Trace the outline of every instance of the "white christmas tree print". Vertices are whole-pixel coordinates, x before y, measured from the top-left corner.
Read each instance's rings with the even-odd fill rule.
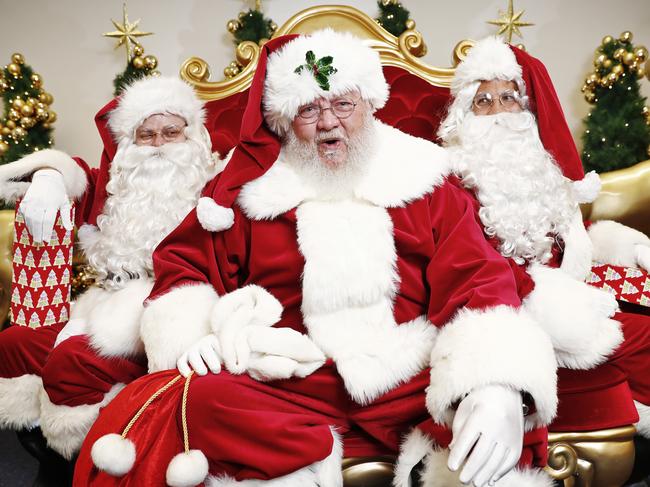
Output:
[[[35,267],[35,263],[33,254],[31,250],[30,249],[25,257],[24,262],[25,266],[30,268]]]
[[[38,271],[36,271],[32,277],[30,284],[30,288],[31,287],[35,289],[42,287],[43,287],[42,279]]]
[[[16,323],[17,325],[26,326],[26,322],[25,318],[24,311],[21,309],[18,314],[18,316],[16,320]]]
[[[43,308],[48,306],[49,302],[47,294],[45,291],[42,291],[39,297],[38,301],[37,308]]]
[[[51,325],[55,323],[55,319],[53,311],[51,309],[47,312],[45,320],[44,325]]]
[[[56,275],[54,271],[55,270],[50,270],[50,271],[47,278],[46,285],[48,287],[53,287],[58,285],[58,283]]]
[[[15,222],[18,223],[24,223],[24,219],[21,213],[20,212],[16,212],[15,217]]]
[[[21,234],[20,240],[20,244],[27,245],[31,244],[30,243],[30,238],[27,229],[24,229],[22,233]]]
[[[62,285],[66,285],[69,284],[70,280],[70,274],[68,269],[66,267],[63,272],[60,284]]]
[[[33,312],[30,318],[29,325],[30,328],[36,328],[40,326],[41,325],[39,317],[37,313]]]
[[[46,249],[42,255],[39,261],[39,267],[44,268],[44,267],[48,267],[52,266],[49,254]]]
[[[27,280],[26,273],[24,269],[22,269],[19,275],[18,284],[25,286],[27,286]]]
[[[56,246],[60,245],[60,241],[58,235],[56,231],[55,230],[52,234],[52,237],[49,242],[49,245],[53,247]]]
[[[27,308],[32,308],[34,307],[33,300],[32,296],[29,290],[27,290],[23,301],[23,306]]]
[[[59,320],[60,323],[68,321],[68,313],[67,306],[66,308],[65,306],[61,308]]]
[[[22,253],[19,247],[16,247],[16,249],[13,256],[13,261],[14,263],[19,265],[23,263],[22,258]]]
[[[71,243],[71,231],[66,231],[66,232],[62,241],[62,245],[70,245]]]
[[[65,260],[62,249],[59,249],[56,254],[54,262],[54,265],[59,267],[65,264]]]
[[[52,300],[52,305],[58,305],[62,303],[63,301],[63,299],[61,289],[57,289],[55,292],[55,293]]]
[[[17,288],[14,288],[12,295],[11,302],[16,304],[20,304],[20,294]]]

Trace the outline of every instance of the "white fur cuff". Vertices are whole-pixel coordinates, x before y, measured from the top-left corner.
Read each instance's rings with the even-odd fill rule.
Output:
[[[205,283],[199,283],[194,285],[180,286],[154,300],[147,303],[142,318],[141,335],[148,361],[149,372],[171,369],[176,367],[177,360],[186,350],[200,339],[211,332],[210,321],[213,307],[219,298],[212,285]]]
[[[77,199],[85,193],[88,181],[86,174],[76,161],[63,152],[51,149],[46,149],[28,155],[16,161],[0,166],[0,198],[8,202],[13,202],[22,197],[31,183],[27,182],[15,181],[29,176],[37,170],[49,167],[55,169],[62,174],[67,194],[71,199]]]
[[[427,407],[435,422],[450,425],[453,419],[452,405],[474,389],[487,384],[502,384],[533,395],[537,412],[526,417],[526,430],[549,423],[555,415],[557,404],[555,355],[549,338],[524,312],[505,306],[482,310],[463,310],[448,324],[439,333],[431,355],[431,383],[427,390]]]
[[[628,267],[638,267],[635,245],[641,245],[650,246],[650,238],[641,232],[611,220],[603,220],[593,224],[588,228],[588,233],[593,245],[593,260],[598,262]]]

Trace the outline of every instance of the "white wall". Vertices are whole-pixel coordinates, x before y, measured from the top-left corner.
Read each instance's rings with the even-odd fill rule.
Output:
[[[115,40],[102,37],[102,33],[113,30],[110,19],[122,21],[122,0],[63,0],[53,1],[21,0],[0,0],[0,63],[7,64],[13,51],[21,52],[32,67],[43,76],[45,89],[54,95],[53,109],[59,114],[55,129],[56,148],[84,157],[90,164],[96,164],[102,145],[93,125],[93,115],[111,98],[113,77],[125,67],[124,49],[113,50]],[[624,30],[631,30],[635,36],[634,41],[650,47],[650,0],[627,0],[616,2],[609,0],[515,0],[515,10],[526,10],[522,20],[534,22],[535,26],[522,29],[527,50],[545,62],[553,78],[574,135],[578,140],[582,131],[581,120],[588,112],[589,106],[583,99],[579,90],[586,74],[590,71],[594,50],[606,34],[617,36]],[[140,29],[156,33],[141,39],[147,53],[157,56],[162,74],[176,74],[182,62],[190,56],[202,56],[212,67],[213,79],[222,79],[222,69],[233,59],[232,38],[225,28],[226,21],[254,4],[253,0],[129,0],[128,11],[131,22],[141,17]],[[494,32],[495,27],[484,22],[498,17],[498,11],[506,8],[508,0],[459,0],[453,1],[403,0],[424,36],[430,51],[424,59],[432,65],[449,66],[452,47],[462,38],[479,38]],[[279,25],[301,9],[321,3],[303,0],[262,0],[265,13]],[[349,0],[340,2],[359,8],[374,17],[378,11],[375,0]],[[650,83],[646,78],[642,84],[643,93],[650,97]]]

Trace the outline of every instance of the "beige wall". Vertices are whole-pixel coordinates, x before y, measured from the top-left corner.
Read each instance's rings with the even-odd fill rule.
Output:
[[[0,63],[7,64],[12,53],[18,51],[24,54],[28,63],[43,76],[46,89],[55,96],[54,110],[60,115],[55,127],[56,148],[85,157],[90,164],[96,164],[101,150],[100,140],[93,126],[93,115],[111,98],[113,77],[124,68],[125,50],[113,50],[114,40],[105,38],[101,34],[113,29],[110,19],[121,20],[122,0],[59,0],[55,2],[30,0],[0,0]],[[522,29],[527,50],[543,60],[551,73],[574,135],[578,138],[582,132],[581,120],[590,110],[579,91],[585,76],[591,67],[592,54],[605,34],[617,35],[625,29],[635,33],[635,41],[650,47],[650,0],[515,0],[515,9],[525,9],[524,19],[537,25]],[[190,56],[198,55],[210,63],[214,79],[221,79],[223,69],[233,58],[232,38],[225,28],[226,21],[255,2],[236,0],[129,0],[130,21],[141,19],[140,29],[152,31],[156,34],[142,40],[147,53],[158,57],[162,74],[176,74],[181,63]],[[404,0],[430,48],[425,60],[434,65],[449,65],[451,49],[462,38],[479,38],[494,32],[494,27],[484,21],[496,18],[499,10],[507,7],[507,0],[458,0],[454,1]],[[265,13],[280,24],[298,10],[320,3],[303,0],[263,0]],[[343,2],[375,16],[377,9],[375,0],[352,0]],[[643,81],[643,93],[650,96],[650,81]]]

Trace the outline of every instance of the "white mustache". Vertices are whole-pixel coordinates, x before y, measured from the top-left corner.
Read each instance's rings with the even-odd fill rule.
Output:
[[[534,125],[535,121],[534,116],[529,112],[519,112],[517,113],[504,112],[493,115],[482,115],[478,116],[473,113],[467,114],[463,128],[464,135],[473,138],[481,138],[497,127],[505,128],[512,132],[524,132],[530,129]]]

